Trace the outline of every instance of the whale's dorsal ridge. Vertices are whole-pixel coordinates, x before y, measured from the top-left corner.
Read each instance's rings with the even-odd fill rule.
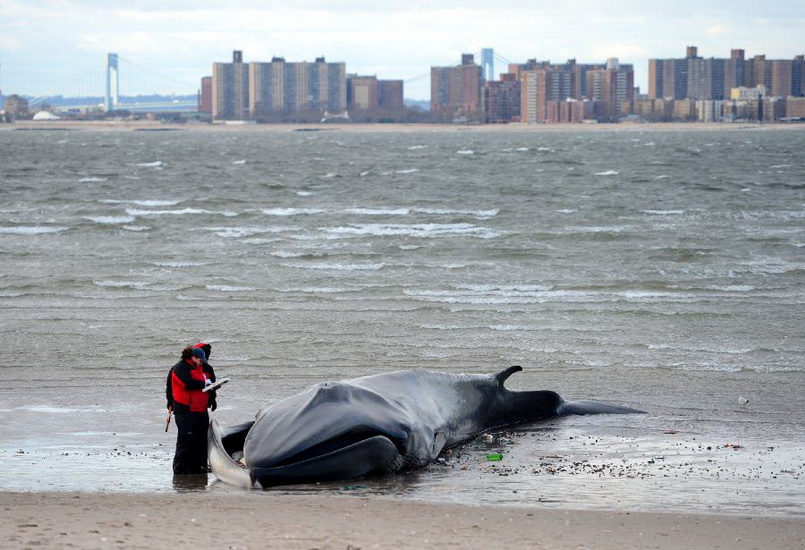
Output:
[[[519,372],[523,370],[521,366],[516,365],[507,368],[494,376],[494,377],[498,384],[502,387],[504,383],[510,376],[516,372]]]

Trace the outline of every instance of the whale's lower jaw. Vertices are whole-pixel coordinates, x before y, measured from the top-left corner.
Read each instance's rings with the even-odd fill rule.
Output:
[[[210,467],[213,473],[219,480],[232,485],[245,488],[250,488],[254,487],[254,480],[251,475],[250,469],[241,463],[234,460],[231,455],[227,452],[222,435],[222,431],[217,421],[212,420],[208,430],[208,458]]]

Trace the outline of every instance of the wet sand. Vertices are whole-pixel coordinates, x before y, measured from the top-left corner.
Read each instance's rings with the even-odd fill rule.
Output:
[[[296,549],[355,548],[533,548],[660,549],[711,548],[783,550],[805,548],[805,518],[792,518],[622,512],[550,510],[535,508],[482,507],[414,502],[386,498],[278,495],[257,492],[217,495],[194,492],[170,494],[51,493],[4,493],[0,493],[0,548],[66,547],[87,548],[271,548]]]

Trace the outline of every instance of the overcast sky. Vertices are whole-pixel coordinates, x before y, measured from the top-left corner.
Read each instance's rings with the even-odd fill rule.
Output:
[[[0,88],[4,94],[45,95],[53,92],[72,95],[93,70],[100,74],[108,52],[116,52],[127,61],[121,71],[138,71],[144,75],[137,83],[159,89],[121,90],[123,94],[153,92],[195,92],[200,77],[210,74],[213,61],[230,61],[232,49],[244,50],[244,61],[269,61],[274,56],[283,56],[288,61],[311,61],[322,54],[329,61],[345,61],[348,73],[375,74],[381,79],[405,79],[405,97],[429,100],[429,67],[457,64],[462,52],[478,54],[485,46],[512,63],[532,58],[562,62],[572,57],[583,63],[603,62],[612,56],[635,66],[635,83],[647,92],[647,67],[649,58],[684,57],[686,45],[697,45],[702,57],[729,57],[730,48],[743,48],[748,56],[765,53],[769,59],[790,59],[805,52],[805,0],[674,0],[670,1],[532,0],[439,1],[391,0],[0,0]],[[505,71],[505,63],[495,64],[495,74]]]

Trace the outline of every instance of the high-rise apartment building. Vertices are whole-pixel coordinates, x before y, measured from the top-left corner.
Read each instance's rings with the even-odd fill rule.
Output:
[[[243,62],[242,52],[237,50],[233,52],[233,61],[229,63],[217,62],[213,64],[212,87],[212,115],[215,120],[244,120],[248,118],[249,112],[249,82],[248,65]]]
[[[214,63],[212,81],[212,118],[219,120],[235,120],[256,119],[278,113],[315,113],[319,115],[326,110],[334,113],[346,110],[346,75],[344,63],[327,63],[324,58],[317,58],[314,62],[286,63],[283,58],[275,58],[269,63],[256,62],[244,63],[241,51],[234,51],[232,63]]]
[[[520,121],[521,109],[521,82],[512,74],[502,74],[500,80],[496,81],[487,81],[484,89],[485,95],[484,102],[486,106],[486,122],[495,123],[512,122],[516,122]]]
[[[404,85],[403,80],[378,80],[378,105],[380,109],[391,111],[401,111],[405,108],[404,97]]]
[[[618,58],[610,58],[604,68],[600,68],[587,70],[585,74],[586,84],[586,99],[593,101],[596,118],[607,120],[615,120],[623,114],[626,106],[630,106],[634,99],[634,73],[631,65],[620,65]]]
[[[403,85],[403,80],[380,80],[375,76],[347,75],[347,105],[350,110],[382,111],[400,111],[404,110]]]
[[[783,97],[790,96],[802,96],[805,89],[803,81],[803,56],[798,56],[791,60],[767,60],[765,55],[757,55],[750,59],[745,58],[744,50],[733,48],[729,58],[724,59],[699,57],[696,46],[687,46],[685,59],[649,59],[649,98],[678,100],[685,99],[706,99],[719,100],[729,98],[731,89],[738,87],[754,88],[759,85],[765,86],[771,96]]]
[[[538,62],[533,59],[522,65],[510,65],[509,70],[511,74],[518,75],[521,83],[521,121],[531,123],[576,120],[581,112],[584,116],[594,113],[595,118],[609,120],[619,116],[624,104],[630,104],[634,98],[634,77],[632,65],[621,64],[614,57],[605,64],[579,64],[572,59],[563,64],[552,64],[548,62]],[[585,100],[592,103],[588,105],[569,105],[561,106],[563,102]]]
[[[198,102],[198,111],[201,113],[212,113],[213,97],[212,89],[213,91],[212,76],[206,76],[201,78],[201,85]]]
[[[446,119],[450,120],[463,118],[476,121],[482,121],[484,114],[482,87],[482,68],[474,62],[474,56],[470,54],[463,54],[461,65],[454,67],[431,67],[431,114],[437,119]]]
[[[346,110],[347,104],[346,75],[344,63],[327,63],[324,57],[317,58],[314,63],[306,62],[289,63],[282,58],[274,57],[271,62],[253,62],[249,64],[249,115],[255,119],[281,113],[319,112],[326,111],[334,113]]]

